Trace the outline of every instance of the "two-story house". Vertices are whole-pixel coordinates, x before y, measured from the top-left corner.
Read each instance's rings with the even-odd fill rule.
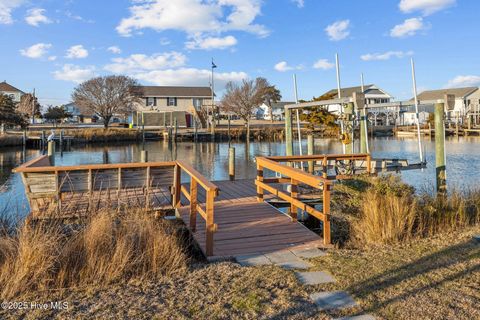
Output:
[[[5,81],[1,82],[0,83],[0,93],[10,96],[15,103],[19,103],[21,99],[21,98],[25,93],[9,84]]]
[[[137,112],[133,115],[132,124],[151,126],[169,126],[173,124],[175,118],[179,127],[192,127],[194,118],[201,122],[204,127],[206,123],[202,111],[212,107],[212,92],[210,87],[193,87],[159,86],[141,86],[140,90],[142,97],[142,102],[136,105]]]

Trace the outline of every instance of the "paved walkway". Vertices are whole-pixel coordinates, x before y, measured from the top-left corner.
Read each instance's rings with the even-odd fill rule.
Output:
[[[332,275],[323,271],[306,271],[314,266],[304,259],[315,258],[325,256],[325,252],[317,248],[309,248],[302,250],[295,249],[291,250],[284,250],[262,254],[239,255],[235,257],[236,261],[243,266],[251,266],[276,265],[288,270],[296,270],[295,274],[298,280],[304,285],[308,286],[321,284],[332,283],[336,281]],[[358,306],[354,299],[345,291],[326,291],[324,292],[315,292],[310,295],[310,299],[317,305],[318,309],[324,311],[350,308]],[[368,314],[356,316],[337,318],[339,320],[372,320],[376,318]]]

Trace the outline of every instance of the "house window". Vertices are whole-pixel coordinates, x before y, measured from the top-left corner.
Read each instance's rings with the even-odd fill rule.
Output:
[[[149,106],[154,106],[155,104],[155,98],[153,97],[150,97],[146,98],[146,105]]]
[[[194,98],[193,100],[193,104],[196,109],[200,109],[203,103],[203,99],[199,98]]]
[[[169,97],[168,99],[167,97],[167,105],[170,106],[177,106],[177,98],[173,97]]]

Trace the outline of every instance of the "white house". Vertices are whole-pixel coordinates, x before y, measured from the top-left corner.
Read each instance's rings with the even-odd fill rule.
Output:
[[[9,84],[5,81],[1,82],[0,83],[0,93],[10,96],[15,103],[19,103],[21,99],[21,98],[25,93]]]
[[[476,99],[480,99],[478,92],[479,91],[478,87],[465,87],[463,88],[456,88],[433,90],[424,91],[418,95],[418,99],[420,102],[424,101],[444,99],[446,94],[451,94],[455,96],[455,104],[453,110],[447,111],[447,120],[456,122],[457,121],[462,124],[470,108],[470,105],[474,106]]]
[[[271,106],[273,119],[274,120],[284,120],[284,109],[285,105],[292,104],[296,103],[294,102],[285,102],[284,101],[280,102],[272,103],[272,108]],[[269,120],[273,120],[271,118],[270,111],[270,106],[269,106],[265,103],[264,103],[256,109],[255,115],[257,119]]]
[[[394,98],[392,96],[382,89],[373,84],[369,84],[364,86],[365,102],[368,104],[389,103]],[[358,93],[362,93],[362,89],[360,85],[355,87],[341,88],[341,97],[344,98],[348,97],[352,97],[354,92]],[[327,110],[335,114],[340,114],[340,105],[338,104],[327,105],[328,109]],[[332,100],[338,98],[338,89],[333,89],[324,93],[323,96],[330,96]]]

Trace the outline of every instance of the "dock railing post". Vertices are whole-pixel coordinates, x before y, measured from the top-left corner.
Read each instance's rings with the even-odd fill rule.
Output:
[[[436,179],[437,193],[446,193],[446,169],[445,146],[445,124],[444,120],[445,108],[445,103],[435,103],[434,108],[435,134],[435,145]]]
[[[314,153],[314,139],[313,134],[309,134],[307,137],[307,151],[308,155],[313,155]],[[308,172],[311,174],[313,174],[314,170],[314,161],[312,160],[310,161],[308,161]]]
[[[192,232],[196,232],[196,224],[197,210],[197,206],[198,200],[197,202],[198,190],[198,185],[196,180],[192,177],[191,179],[190,188],[190,220],[189,218],[190,228]]]
[[[296,199],[298,195],[298,181],[292,178],[291,179],[291,189],[290,194],[291,198]],[[293,222],[297,221],[298,209],[295,205],[291,204],[290,209],[290,216]]]
[[[263,182],[263,167],[259,164],[257,162],[257,181],[262,182]],[[263,189],[262,187],[257,185],[257,201],[259,202],[263,202]]]
[[[234,181],[235,179],[235,149],[234,147],[230,147],[229,150],[229,177],[230,181]]]
[[[181,168],[177,163],[174,168],[174,176],[173,195],[172,204],[175,209],[177,209],[180,207],[181,193]]]
[[[213,238],[215,230],[214,217],[214,206],[215,190],[207,190],[206,199],[206,256],[212,256],[213,254],[214,239]]]
[[[331,239],[330,218],[330,188],[331,188],[330,184],[324,183],[323,186],[323,212],[324,216],[323,227],[323,232],[324,244],[329,245],[327,244],[331,244]]]

